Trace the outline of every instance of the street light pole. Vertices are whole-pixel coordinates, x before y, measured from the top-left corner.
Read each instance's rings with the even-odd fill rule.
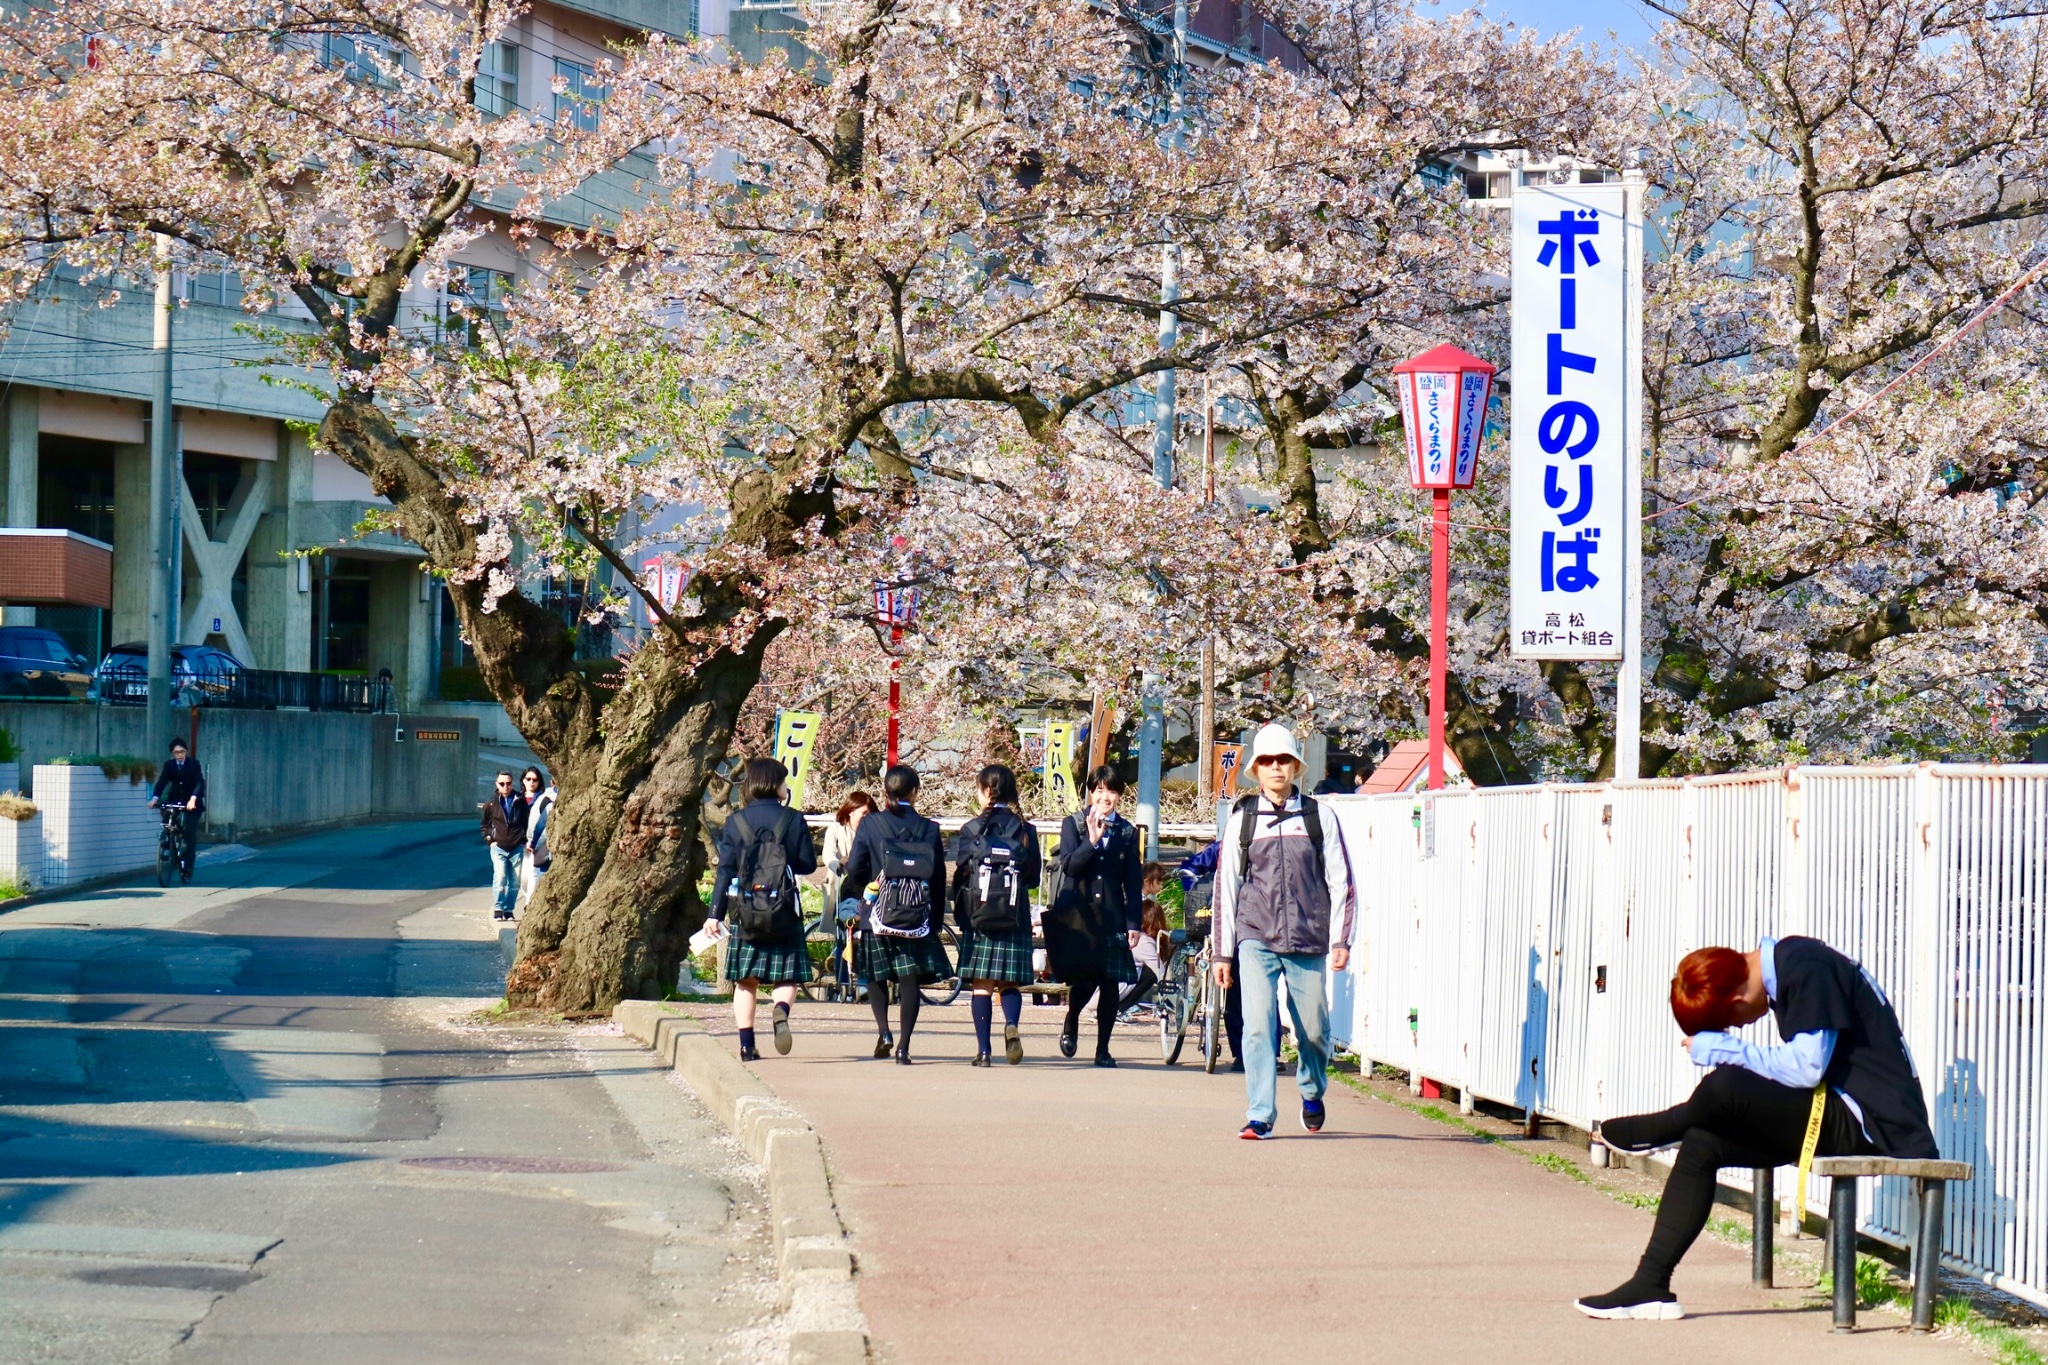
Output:
[[[153,759],[166,751],[171,733],[171,646],[175,636],[179,555],[177,515],[179,478],[173,399],[174,352],[173,347],[174,274],[170,237],[159,233],[155,239],[155,287],[153,350],[158,363],[151,422],[146,716],[147,755]]]

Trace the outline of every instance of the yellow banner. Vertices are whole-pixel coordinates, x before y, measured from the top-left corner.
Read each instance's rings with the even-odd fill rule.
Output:
[[[1072,770],[1077,727],[1072,722],[1047,722],[1043,780],[1053,808],[1071,813],[1080,809],[1081,799],[1072,775]]]
[[[822,718],[818,713],[799,711],[779,711],[776,724],[774,757],[787,768],[791,805],[799,809],[804,805],[805,782],[812,766],[812,751]]]

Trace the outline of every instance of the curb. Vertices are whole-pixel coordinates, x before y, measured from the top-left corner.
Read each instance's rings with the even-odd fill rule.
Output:
[[[624,1001],[615,1006],[612,1017],[626,1034],[647,1047],[688,1081],[706,1106],[765,1171],[776,1262],[790,1328],[789,1365],[865,1365],[868,1359],[866,1320],[860,1308],[855,1283],[856,1266],[832,1194],[823,1146],[814,1128],[691,1019],[652,1001]]]

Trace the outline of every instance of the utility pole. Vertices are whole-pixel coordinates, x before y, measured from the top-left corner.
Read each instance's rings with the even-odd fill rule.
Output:
[[[1201,649],[1201,690],[1198,746],[1198,801],[1200,809],[1205,812],[1212,810],[1216,799],[1212,784],[1216,722],[1215,669],[1215,643],[1213,635],[1205,633]],[[1204,375],[1204,432],[1203,449],[1204,507],[1213,506],[1215,483],[1214,454],[1214,426],[1215,410],[1208,377]]]
[[[174,272],[170,237],[159,233],[155,238],[155,298],[153,349],[158,365],[151,422],[147,667],[147,756],[154,762],[166,751],[171,735],[172,668],[171,649],[176,630],[178,571],[181,547],[178,541],[179,467],[173,401],[173,348]]]
[[[1139,737],[1137,823],[1148,830],[1147,857],[1156,857],[1159,846],[1164,718],[1157,673],[1148,668],[1141,677],[1142,716]],[[1161,489],[1172,489],[1174,478],[1176,407],[1176,371],[1167,367],[1158,376],[1154,398],[1154,475]],[[1171,59],[1169,67],[1169,144],[1177,150],[1180,144],[1181,98],[1188,26],[1188,0],[1175,0]],[[1179,292],[1177,243],[1169,239],[1162,250],[1161,308],[1156,342],[1162,355],[1169,355],[1177,344],[1177,313],[1172,309]]]

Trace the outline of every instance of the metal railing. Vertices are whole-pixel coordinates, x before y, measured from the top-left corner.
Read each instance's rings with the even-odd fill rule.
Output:
[[[174,680],[176,704],[243,709],[293,709],[352,712],[387,712],[395,709],[394,686],[389,678],[239,668],[196,675],[180,673]],[[146,696],[147,670],[139,665],[102,669],[97,676],[99,700],[111,704],[141,704]]]
[[[1850,769],[1807,768],[1677,781],[1450,791],[1424,796],[1330,797],[1361,897],[1355,970],[1332,983],[1336,1022],[1362,1057],[1585,1129],[1597,1118],[1661,1108],[1685,1098],[1700,1075],[1681,1050],[1668,1004],[1669,981],[1682,954],[1713,943],[1748,949],[1762,936],[1815,935],[1859,961],[1888,993],[1906,1033],[1944,1157],[1974,1162],[1976,1178],[1951,1190],[1944,1238],[1950,1267],[2048,1306],[2048,876],[2048,766],[1921,766]],[[1913,1234],[1914,1205],[1904,1181],[1868,1181],[1859,1198],[1865,1233],[1904,1246]],[[1825,1194],[1816,1181],[1809,1207],[1824,1214]],[[1768,1021],[1751,1027],[1757,1042],[1773,1038]]]

